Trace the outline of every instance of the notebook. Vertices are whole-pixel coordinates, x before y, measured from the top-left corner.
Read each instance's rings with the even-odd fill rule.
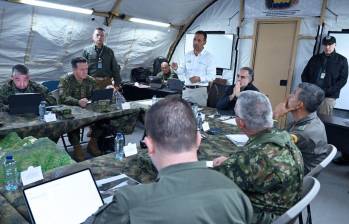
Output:
[[[103,201],[97,187],[93,177],[89,169],[85,169],[53,180],[23,189],[23,195],[33,223],[42,224],[40,223],[61,224],[61,223],[68,224],[74,224],[81,223],[87,219],[91,215],[98,210],[99,207],[103,205]]]

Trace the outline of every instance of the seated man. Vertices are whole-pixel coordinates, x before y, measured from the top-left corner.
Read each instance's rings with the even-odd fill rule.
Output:
[[[323,90],[316,85],[304,82],[298,85],[298,88],[288,97],[287,101],[278,105],[277,106],[274,112],[274,117],[277,118],[291,112],[294,122],[289,125],[288,130],[291,134],[295,136],[295,142],[302,153],[304,164],[304,174],[306,174],[318,164],[327,156],[328,148],[326,131],[324,125],[317,115],[316,111],[324,99],[325,95]]]
[[[242,91],[249,90],[259,91],[252,83],[254,79],[254,70],[248,67],[242,67],[239,72],[237,76],[238,79],[236,83],[230,86],[226,91],[224,95],[217,103],[216,108],[220,110],[225,110],[234,111],[234,108],[238,97]]]
[[[167,63],[169,62],[162,62],[161,65],[161,72],[158,73],[157,76],[158,77],[162,79],[162,82],[167,81],[169,79],[174,79],[172,78],[178,79],[178,75],[171,69],[169,64]]]
[[[241,93],[235,106],[236,122],[241,131],[249,137],[249,141],[239,151],[235,152],[228,158],[223,156],[217,158],[213,161],[215,168],[232,179],[248,196],[252,203],[254,211],[253,223],[271,223],[273,219],[282,214],[295,204],[301,198],[301,192],[303,176],[303,161],[301,153],[291,140],[291,136],[285,131],[279,131],[273,128],[272,109],[269,99],[263,94],[256,91],[247,90]]]
[[[42,85],[30,80],[29,71],[27,67],[20,64],[18,64],[12,67],[12,72],[11,79],[4,84],[0,88],[0,111],[8,111],[8,104],[9,104],[8,100],[9,96],[14,95],[18,93],[40,93],[48,105],[56,105],[56,100],[52,94],[48,92],[48,89]]]
[[[250,223],[252,216],[252,208],[248,199],[238,187],[230,180],[214,170],[207,168],[204,161],[199,162],[197,158],[197,152],[201,139],[199,132],[197,132],[195,119],[190,106],[180,98],[171,96],[154,104],[147,113],[145,123],[147,134],[145,141],[148,147],[148,153],[155,167],[159,170],[158,181],[154,183],[121,188],[117,191],[111,204],[106,205],[89,218],[85,223],[132,223],[152,224],[157,223],[189,223],[193,224],[200,223]]]
[[[72,66],[73,72],[61,77],[59,85],[59,103],[68,105],[77,106],[84,108],[87,106],[88,102],[92,95],[92,93],[96,88],[96,82],[92,77],[87,74],[88,70],[88,66],[86,58],[81,57],[76,57],[78,58],[73,58],[71,62]],[[78,162],[84,160],[84,153],[81,148],[80,141],[80,130],[79,128],[75,130],[68,133],[68,137],[71,144],[74,147],[73,156]],[[88,144],[87,149],[93,156],[97,156],[101,155],[101,151],[99,149],[97,143],[96,128],[93,124],[91,127],[92,131],[90,140]]]

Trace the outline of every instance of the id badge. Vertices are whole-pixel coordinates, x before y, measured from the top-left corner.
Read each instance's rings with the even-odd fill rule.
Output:
[[[327,73],[322,72],[320,76],[321,79],[324,79],[326,74]]]
[[[102,69],[102,60],[103,59],[99,58],[97,66],[98,69]]]

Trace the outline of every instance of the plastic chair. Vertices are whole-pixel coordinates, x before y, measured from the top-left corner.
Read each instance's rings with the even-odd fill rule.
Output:
[[[306,176],[316,177],[317,178],[322,170],[333,160],[336,155],[337,151],[337,148],[333,145],[329,144],[328,146],[330,147],[330,152],[325,159],[310,171]]]
[[[46,87],[47,89],[48,87],[48,91],[51,92],[57,89],[58,89],[59,81],[60,80],[48,80],[50,81],[46,81],[42,82],[42,85]]]
[[[307,176],[303,179],[302,193],[302,197],[296,204],[286,211],[283,215],[279,216],[276,220],[274,220],[273,224],[281,224],[292,223],[296,220],[297,216],[298,216],[300,224],[303,224],[302,212],[311,202],[316,196],[318,193],[320,189],[320,184],[318,180],[313,177]],[[309,214],[306,222],[307,223],[309,223]]]

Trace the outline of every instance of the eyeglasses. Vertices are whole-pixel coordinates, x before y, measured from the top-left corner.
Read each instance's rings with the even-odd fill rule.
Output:
[[[237,78],[246,79],[248,79],[249,76],[242,76],[239,74],[237,74]]]

